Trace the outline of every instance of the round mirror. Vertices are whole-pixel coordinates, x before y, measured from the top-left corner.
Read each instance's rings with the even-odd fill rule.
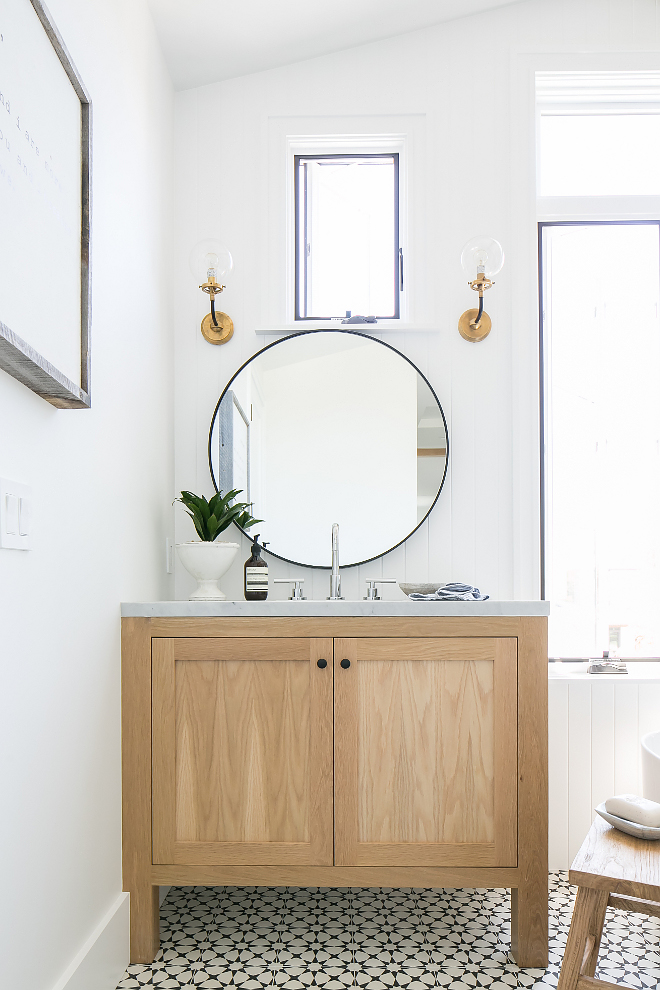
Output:
[[[341,567],[352,566],[380,556],[402,543],[424,520],[437,500],[447,472],[448,438],[445,416],[431,385],[411,361],[388,344],[355,331],[323,330],[298,333],[272,343],[256,354],[229,381],[215,409],[209,436],[209,462],[216,491],[243,490],[237,500],[252,503],[252,515],[262,520],[253,530],[269,543],[268,552],[291,562],[310,567],[330,567],[332,523],[339,522]]]

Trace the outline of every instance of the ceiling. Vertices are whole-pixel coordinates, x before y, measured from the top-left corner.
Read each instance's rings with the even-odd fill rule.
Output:
[[[167,63],[176,89],[186,89],[346,49],[463,16],[512,4],[510,0],[357,0],[239,0],[149,0]]]

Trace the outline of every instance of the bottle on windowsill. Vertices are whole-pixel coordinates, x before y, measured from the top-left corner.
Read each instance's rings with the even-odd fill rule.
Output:
[[[246,601],[266,601],[268,593],[268,563],[261,558],[260,551],[268,545],[266,541],[260,545],[258,541],[259,533],[253,538],[251,557],[245,562],[244,571],[244,595]]]

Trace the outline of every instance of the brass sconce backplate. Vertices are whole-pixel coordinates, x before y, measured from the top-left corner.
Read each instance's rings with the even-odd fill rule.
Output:
[[[492,325],[491,320],[487,313],[483,312],[478,327],[474,328],[471,324],[477,320],[478,314],[478,309],[474,308],[464,312],[459,319],[458,328],[461,335],[464,339],[470,342],[479,342],[486,338],[491,331]]]
[[[201,331],[205,339],[212,344],[222,344],[227,342],[232,337],[234,330],[233,320],[226,314],[222,312],[216,311],[215,315],[218,326],[214,326],[212,316],[210,313],[205,316],[201,324]]]

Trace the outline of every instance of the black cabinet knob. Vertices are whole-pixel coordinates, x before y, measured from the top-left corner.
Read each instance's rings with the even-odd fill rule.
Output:
[[[341,660],[340,665],[343,669],[348,669],[350,666],[350,660],[345,658]]]
[[[322,658],[317,660],[317,666],[322,669],[326,668],[327,666],[327,660]]]

